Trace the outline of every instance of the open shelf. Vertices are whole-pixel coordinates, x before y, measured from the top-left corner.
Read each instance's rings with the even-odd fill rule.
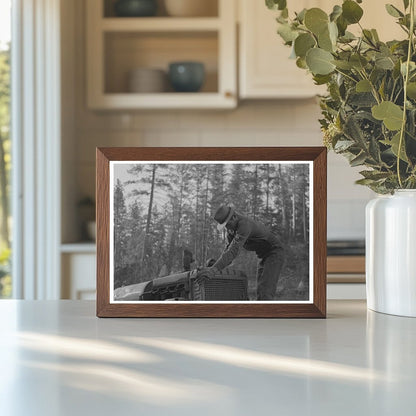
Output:
[[[186,19],[193,19],[196,17],[219,17],[219,0],[204,0],[203,8],[204,10],[198,16],[192,17],[186,17]],[[102,2],[103,8],[102,16],[106,19],[116,17],[115,10],[115,4],[117,0],[98,0]],[[175,18],[175,17],[169,15],[168,11],[168,7],[166,7],[165,0],[157,0],[157,12],[155,17],[142,17],[138,19],[152,19],[160,17]],[[133,17],[120,17],[120,19],[127,20],[134,19]]]
[[[216,16],[207,17],[168,17],[161,8],[157,17],[114,17],[113,1],[90,0],[86,3],[87,11],[87,100],[89,108],[98,110],[125,109],[167,109],[171,108],[196,109],[224,109],[235,108],[237,104],[236,45],[236,16],[235,3],[228,0],[211,0],[216,6]],[[137,89],[129,89],[129,75],[132,71],[144,68],[162,70],[167,74],[170,63],[185,61],[201,62],[205,69],[205,81],[199,92],[177,93],[168,83],[158,93],[136,93]],[[152,90],[151,88],[145,88],[141,91]]]
[[[126,94],[105,94],[100,98],[99,108],[106,109],[112,108],[123,109],[159,109],[163,108],[178,109],[200,109],[209,108],[213,109],[224,108],[235,108],[233,97],[221,97],[216,93],[173,93],[141,94]]]
[[[130,32],[113,32],[105,34],[104,46],[105,62],[105,79],[104,94],[131,94],[128,87],[128,79],[130,71],[140,68],[149,68],[163,70],[167,76],[170,63],[181,61],[194,61],[203,62],[205,69],[205,80],[200,92],[192,93],[182,93],[176,96],[175,100],[185,98],[190,94],[194,96],[203,93],[218,93],[218,41],[216,32],[193,33],[183,32],[144,33]],[[165,91],[156,94],[170,94],[174,92],[168,82]]]
[[[201,31],[209,31],[218,30],[220,26],[220,20],[214,17],[188,18],[157,17],[153,18],[111,18],[103,19],[101,25],[102,30],[107,32],[116,31],[132,31],[143,32],[154,31],[162,32],[179,30],[177,31],[192,31],[196,32]]]

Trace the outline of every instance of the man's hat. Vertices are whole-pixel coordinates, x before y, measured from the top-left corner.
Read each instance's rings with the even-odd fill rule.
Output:
[[[219,207],[214,216],[214,220],[218,223],[217,227],[218,231],[221,231],[226,225],[231,218],[235,211],[234,210],[231,206],[227,206],[223,205]]]

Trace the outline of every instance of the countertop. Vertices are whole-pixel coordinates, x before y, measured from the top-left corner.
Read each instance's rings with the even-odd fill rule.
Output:
[[[368,311],[364,301],[328,301],[328,319],[270,319],[99,319],[95,317],[95,301],[0,301],[0,415],[8,416],[23,415],[37,416],[94,415],[269,415],[412,415],[416,415],[416,319],[391,316]]]

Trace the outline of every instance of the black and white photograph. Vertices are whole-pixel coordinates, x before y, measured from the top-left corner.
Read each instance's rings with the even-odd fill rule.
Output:
[[[313,295],[313,259],[311,239],[311,191],[312,163],[291,161],[273,162],[137,162],[113,161],[110,165],[110,303],[159,302],[244,302],[311,303]]]

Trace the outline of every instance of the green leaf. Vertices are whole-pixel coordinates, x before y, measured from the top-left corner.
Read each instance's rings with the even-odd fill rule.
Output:
[[[402,62],[400,68],[401,73],[404,77],[406,74],[406,62]],[[409,73],[411,73],[416,70],[416,65],[415,63],[411,61],[409,64]]]
[[[369,152],[373,160],[375,165],[378,166],[380,165],[381,158],[380,149],[378,141],[373,134],[370,139],[369,150]]]
[[[398,60],[395,65],[392,74],[394,79],[397,80],[400,76],[401,78],[401,73],[400,68],[401,70],[401,65],[400,60]]]
[[[338,68],[342,70],[350,70],[352,67],[351,63],[347,61],[341,60],[333,60],[332,63]]]
[[[287,18],[285,18],[282,14],[276,18],[276,21],[280,24],[288,24],[288,22]]]
[[[291,54],[289,55],[289,59],[296,59],[296,54],[295,52],[293,43],[292,42]]]
[[[361,92],[371,92],[371,84],[368,80],[364,79],[363,79],[356,84],[356,91],[360,93]]]
[[[403,111],[400,106],[397,105],[390,101],[384,101],[379,104],[372,107],[372,114],[375,119],[383,121],[386,128],[393,131],[400,130],[402,125]]]
[[[398,133],[394,135],[391,141],[387,141],[385,140],[381,141],[382,143],[387,145],[391,147],[391,150],[396,157],[398,157],[400,140],[400,132],[398,132]],[[399,158],[404,161],[407,162],[409,161],[405,150],[405,140],[403,140],[400,149],[400,154]]]
[[[409,0],[403,0],[403,2],[405,10],[409,7]]]
[[[350,32],[349,31],[345,31],[344,35],[338,38],[338,41],[342,43],[348,43],[356,39],[356,36]],[[339,31],[339,28],[337,24],[337,28]]]
[[[365,108],[371,107],[377,104],[375,99],[372,93],[354,93],[356,92],[349,94],[348,100],[348,104],[353,106],[362,107],[367,107]]]
[[[371,31],[373,38],[376,42],[379,42],[380,40],[376,29],[371,29]]]
[[[366,29],[363,29],[362,33],[365,41],[371,45],[373,45],[375,42],[374,38],[373,40],[373,35],[371,31]]]
[[[315,83],[315,85],[321,85],[329,83],[331,80],[331,76],[329,75],[323,75],[315,74],[313,77],[313,79]]]
[[[304,22],[305,15],[307,10],[305,7],[301,12],[297,13],[296,16],[297,20],[302,23]]]
[[[359,155],[354,158],[350,160],[350,165],[351,167],[355,167],[361,165],[366,161],[367,157],[367,155],[363,152],[362,151]]]
[[[335,65],[332,63],[333,59],[333,55],[329,52],[319,48],[313,48],[308,51],[306,55],[306,62],[310,71],[314,74],[325,75],[331,73],[335,69]]]
[[[335,22],[338,18],[338,17],[342,15],[342,7],[338,5],[334,5],[332,13],[329,16],[331,22]]]
[[[301,33],[295,40],[294,44],[294,48],[295,52],[298,57],[305,57],[309,49],[313,48],[316,44],[316,42],[312,35],[308,33]]]
[[[348,138],[358,145],[359,148],[362,149],[366,147],[366,140],[362,129],[361,128],[362,123],[360,118],[356,115],[351,115],[346,121],[344,125],[344,132],[347,138]]]
[[[316,35],[318,35],[323,32],[327,29],[328,20],[328,16],[322,9],[318,8],[312,8],[307,10],[305,14],[304,23],[309,30]]]
[[[302,69],[308,69],[305,58],[303,57],[298,57],[296,61],[297,68],[298,67]]]
[[[334,45],[331,39],[328,27],[327,28],[327,29],[319,34],[318,37],[318,44],[320,48],[325,50],[329,52],[333,52],[334,50]]]
[[[359,172],[364,178],[368,179],[377,180],[384,179],[390,176],[392,174],[389,172],[382,172],[374,170],[369,170],[371,171],[363,171]]]
[[[348,23],[345,18],[341,15],[342,16],[339,16],[336,22],[340,36],[342,37],[345,35],[347,27],[348,27]]]
[[[416,109],[411,109],[407,115],[407,127],[409,132],[409,136],[414,140],[416,140],[415,133],[416,135]]]
[[[353,54],[355,55],[352,55],[349,61],[351,65],[355,68],[359,70],[362,70],[368,63],[366,59],[362,56],[358,54]]]
[[[383,78],[378,90],[380,97],[384,100],[386,99],[385,90],[386,84],[386,80],[387,79]]]
[[[400,24],[404,26],[409,29],[410,27],[410,14],[406,14],[405,16],[398,19],[399,24]]]
[[[342,6],[343,11],[342,15],[349,24],[353,24],[359,22],[363,14],[363,10],[355,1],[349,0],[345,0]]]
[[[402,17],[405,15],[398,9],[394,6],[390,4],[386,4],[385,7],[388,13],[392,16],[397,18]]]
[[[338,35],[338,28],[336,24],[337,23],[331,22],[328,25],[329,34],[331,41],[334,46],[336,46]]]
[[[355,180],[355,184],[361,185],[368,186],[374,183],[374,180],[370,179],[360,179],[356,181]]]
[[[411,99],[416,100],[416,82],[411,82],[407,84],[407,97]]]
[[[284,23],[286,24],[280,24],[277,31],[278,33],[286,43],[289,43],[295,40],[298,35],[298,32],[292,29],[291,25]]]
[[[287,5],[287,1],[285,0],[265,0],[265,3],[268,8],[272,10],[281,10],[285,9]]]
[[[392,58],[393,57],[377,56],[375,60],[375,64],[378,68],[386,70],[393,70],[394,68],[395,63]]]
[[[344,152],[354,145],[354,142],[349,140],[338,140],[335,145],[334,147],[334,151],[337,152]]]

